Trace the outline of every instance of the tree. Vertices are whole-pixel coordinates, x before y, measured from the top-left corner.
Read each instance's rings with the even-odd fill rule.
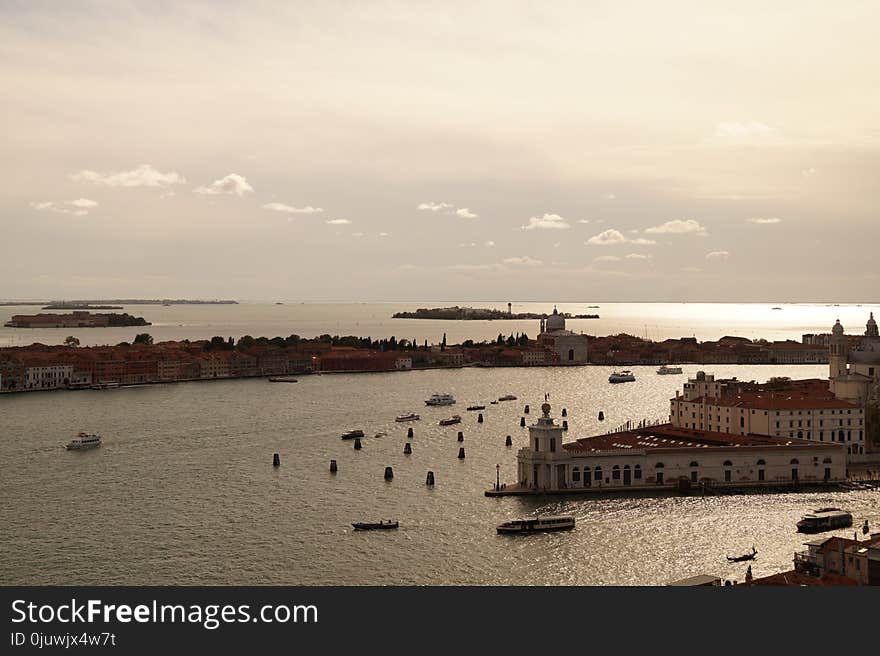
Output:
[[[153,344],[153,338],[150,334],[146,333],[141,333],[136,336],[133,341],[134,344],[151,345]]]
[[[80,340],[73,336],[69,336],[64,340],[64,344],[69,347],[76,347],[80,346]]]

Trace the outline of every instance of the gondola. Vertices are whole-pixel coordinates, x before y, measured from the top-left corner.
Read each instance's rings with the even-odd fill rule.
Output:
[[[390,520],[386,521],[381,521],[377,523],[357,522],[352,524],[355,530],[380,530],[397,529],[399,526],[399,522]]]
[[[730,562],[739,562],[751,560],[755,559],[757,554],[757,550],[753,546],[752,552],[748,553],[738,556],[727,556],[727,560]]]

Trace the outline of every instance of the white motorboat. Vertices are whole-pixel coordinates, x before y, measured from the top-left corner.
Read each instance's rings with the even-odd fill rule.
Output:
[[[629,370],[625,370],[618,372],[613,372],[609,377],[609,382],[613,383],[634,382],[636,379],[633,373]]]
[[[497,532],[511,534],[566,530],[575,528],[576,520],[574,516],[547,516],[534,518],[510,521],[497,526]]]
[[[429,406],[445,406],[455,404],[456,402],[454,398],[451,394],[444,394],[434,393],[429,399],[425,401],[425,404]]]
[[[395,418],[395,422],[403,422],[420,420],[420,415],[413,413],[407,413],[409,414],[400,415]]]
[[[81,432],[65,446],[67,450],[83,450],[97,447],[101,445],[101,439],[100,435]]]
[[[682,374],[682,367],[674,367],[663,365],[655,372],[660,375]]]

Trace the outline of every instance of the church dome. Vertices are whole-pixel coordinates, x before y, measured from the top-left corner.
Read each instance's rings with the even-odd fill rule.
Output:
[[[844,333],[844,329],[840,322],[840,320],[838,319],[832,329],[832,334],[835,335],[843,335]]]
[[[554,307],[553,313],[547,318],[545,326],[546,332],[551,332],[563,330],[565,329],[565,320],[563,316],[559,314],[556,308]]]

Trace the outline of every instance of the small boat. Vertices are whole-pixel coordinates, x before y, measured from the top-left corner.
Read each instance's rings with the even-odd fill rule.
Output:
[[[660,375],[682,374],[682,367],[671,367],[666,365],[662,365],[657,371],[656,373]]]
[[[346,432],[341,435],[342,440],[364,437],[364,430],[353,430]]]
[[[81,450],[99,447],[101,444],[101,439],[100,435],[81,432],[65,446],[67,450]]]
[[[454,398],[451,394],[444,394],[434,393],[429,399],[425,401],[425,404],[429,406],[443,406],[455,404],[456,402]]]
[[[609,377],[609,382],[613,383],[634,382],[636,379],[633,373],[629,370],[625,370],[620,372],[613,372]]]
[[[517,400],[517,397],[513,395],[504,395],[506,396],[499,397],[498,401],[508,401]]]
[[[566,530],[575,528],[576,521],[574,516],[545,516],[543,517],[515,520],[503,523],[497,527],[496,532],[506,534],[516,534],[551,531]]]
[[[492,400],[494,401],[490,401],[490,404],[496,405],[497,403],[498,405],[498,401],[496,400]]]
[[[299,381],[297,379],[290,376],[271,376],[268,378],[269,382],[274,382],[295,383]]]
[[[398,422],[415,421],[420,420],[420,416],[415,413],[407,413],[409,414],[400,415],[395,418],[395,421]]]
[[[838,508],[822,508],[804,516],[796,525],[798,532],[807,533],[817,533],[852,526],[853,520],[852,514],[844,511]]]
[[[743,554],[739,556],[727,556],[727,560],[730,562],[740,562],[752,560],[756,558],[757,552],[756,548],[754,546],[751,552]]]
[[[399,522],[397,521],[387,520],[389,521],[381,521],[377,523],[359,522],[351,523],[355,530],[382,530],[395,529],[399,528]]]
[[[461,423],[461,417],[458,415],[454,415],[453,417],[445,419],[439,421],[439,425],[446,426]]]
[[[467,407],[467,411],[476,411],[483,410],[485,409],[485,405],[473,405]]]
[[[771,310],[782,310],[782,308],[780,307],[772,307]]]

